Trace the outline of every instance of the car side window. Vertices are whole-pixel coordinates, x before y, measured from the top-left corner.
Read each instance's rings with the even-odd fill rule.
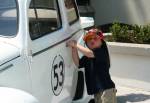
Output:
[[[30,6],[28,11],[29,21],[29,29],[30,35],[32,40],[39,38],[45,35],[55,31],[61,28],[62,25],[61,22],[60,14],[58,5],[58,1],[56,0],[31,0]]]
[[[17,1],[15,0],[1,0],[0,5],[0,36],[7,37],[13,37],[17,34],[18,30],[18,12]]]
[[[76,4],[75,0],[65,0],[65,5],[67,9],[67,13],[69,24],[72,24],[78,20],[79,20],[79,17]]]

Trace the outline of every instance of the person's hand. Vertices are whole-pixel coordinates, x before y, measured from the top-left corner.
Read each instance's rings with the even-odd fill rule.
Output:
[[[70,47],[75,48],[77,44],[77,41],[73,40],[69,40],[71,41],[68,41],[66,45],[68,46],[66,47]]]

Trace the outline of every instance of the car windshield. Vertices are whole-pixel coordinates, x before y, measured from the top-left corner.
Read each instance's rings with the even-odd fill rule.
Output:
[[[18,20],[17,13],[17,5],[16,0],[0,0],[0,36],[8,37],[9,36],[13,36],[17,34],[17,23],[18,25],[17,20]]]

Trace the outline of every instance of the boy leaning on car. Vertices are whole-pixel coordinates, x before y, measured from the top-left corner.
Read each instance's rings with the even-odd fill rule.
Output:
[[[91,29],[86,34],[83,39],[87,47],[87,48],[84,47],[77,43],[76,41],[72,40],[68,42],[67,41],[67,46],[71,48],[72,50],[72,56],[75,64],[80,68],[85,68],[85,75],[86,79],[87,91],[89,95],[94,95],[95,101],[95,103],[117,103],[116,96],[116,91],[114,82],[111,79],[109,71],[110,65],[110,61],[109,54],[106,42],[104,40],[103,34],[100,30],[96,29]],[[81,58],[79,58],[78,51],[82,53],[84,56]]]

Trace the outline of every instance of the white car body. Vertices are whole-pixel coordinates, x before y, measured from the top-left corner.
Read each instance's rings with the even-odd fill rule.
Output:
[[[64,0],[58,0],[59,7],[62,20],[62,28],[54,32],[48,34],[35,40],[31,40],[29,32],[29,23],[28,25],[29,20],[28,15],[29,17],[28,11],[31,0],[17,0],[18,6],[18,13],[19,17],[18,21],[18,31],[15,37],[0,37],[0,98],[0,103],[71,103],[75,95],[76,91],[77,82],[78,76],[78,71],[72,60],[71,51],[70,49],[66,47],[66,42],[69,40],[76,40],[80,43],[84,31],[82,30],[79,19],[75,22],[73,24],[69,25],[65,7]],[[58,81],[57,79],[63,83],[61,86],[58,85],[57,89],[53,90]],[[54,65],[57,65],[57,62],[60,70],[54,71]],[[6,16],[14,11],[7,11],[5,15]],[[56,75],[54,77],[55,71]],[[62,73],[63,75],[65,77],[62,77]]]
[[[81,25],[83,29],[87,29],[86,28],[94,26],[95,22],[94,23],[94,18],[92,17],[80,17],[81,21]]]

